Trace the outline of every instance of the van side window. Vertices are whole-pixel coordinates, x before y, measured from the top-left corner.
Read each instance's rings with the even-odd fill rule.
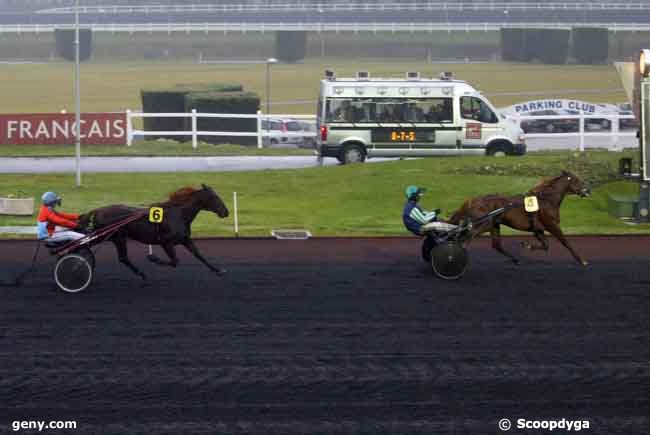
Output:
[[[499,121],[496,115],[485,102],[478,98],[474,97],[461,97],[461,116],[465,119],[469,119],[485,123],[496,123]]]
[[[403,122],[420,123],[453,123],[453,104],[451,98],[414,98],[410,99],[398,98],[331,98],[326,100],[326,122],[363,123],[399,123]]]

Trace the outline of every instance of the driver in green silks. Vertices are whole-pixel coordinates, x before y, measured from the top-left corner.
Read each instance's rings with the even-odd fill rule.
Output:
[[[440,208],[430,212],[428,212],[422,209],[418,204],[421,197],[426,190],[425,188],[420,187],[413,185],[408,185],[405,190],[405,195],[407,200],[404,206],[402,217],[405,228],[415,235],[422,236],[422,226],[430,222],[436,221],[438,216],[440,213]]]

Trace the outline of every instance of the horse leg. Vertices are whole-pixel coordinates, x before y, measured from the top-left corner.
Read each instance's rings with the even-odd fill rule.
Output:
[[[522,242],[522,246],[532,251],[535,250],[541,250],[548,251],[549,247],[549,243],[545,236],[543,231],[534,231],[533,234],[540,243],[541,244],[533,244],[529,242]]]
[[[580,255],[573,249],[564,235],[562,231],[558,226],[554,224],[547,224],[546,226],[547,230],[563,244],[571,253],[575,259],[577,261],[584,266],[587,266],[589,263],[580,257]]]
[[[122,235],[117,235],[111,239],[115,246],[118,254],[119,261],[123,264],[127,266],[130,270],[144,280],[146,280],[145,274],[140,271],[135,265],[133,265],[128,257],[127,243],[126,238]]]
[[[178,263],[178,260],[176,254],[175,248],[173,244],[163,244],[162,247],[165,252],[171,261],[163,260],[157,256],[152,254],[151,255],[147,255],[147,259],[155,264],[163,266],[176,267]]]
[[[195,245],[192,240],[188,238],[184,241],[182,243],[189,252],[193,254],[193,256],[207,266],[207,267],[218,275],[222,275],[225,274],[226,270],[220,267],[216,267],[212,265],[204,258]]]
[[[514,264],[519,264],[520,261],[513,255],[506,251],[503,247],[501,242],[500,231],[500,224],[496,224],[490,229],[490,233],[492,242],[492,247],[500,253],[505,256],[511,259]]]

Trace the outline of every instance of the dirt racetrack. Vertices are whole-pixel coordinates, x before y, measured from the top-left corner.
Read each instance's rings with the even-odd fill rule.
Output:
[[[581,434],[650,434],[650,237],[573,238],[571,241],[592,263],[587,269],[575,264],[555,242],[549,254],[524,254],[514,237],[505,241],[507,247],[526,257],[520,266],[511,265],[490,249],[487,240],[476,240],[470,250],[472,264],[462,281],[447,282],[434,278],[428,266],[419,261],[417,239],[212,240],[199,242],[200,249],[213,261],[219,260],[230,272],[220,279],[183,252],[176,271],[146,263],[143,246],[131,244],[131,256],[151,278],[146,287],[117,262],[111,245],[100,247],[94,286],[79,295],[68,295],[54,289],[50,266],[42,265],[21,288],[0,288],[0,433],[10,432],[13,420],[77,420],[77,431],[51,430],[51,434],[341,434],[364,433],[411,434],[499,434],[498,420],[509,417],[514,426],[508,433],[545,434],[549,431],[517,429],[516,419],[589,420],[590,427]],[[0,278],[26,268],[33,249],[32,242],[0,242]]]

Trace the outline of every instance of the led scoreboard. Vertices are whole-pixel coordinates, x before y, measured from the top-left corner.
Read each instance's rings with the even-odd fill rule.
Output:
[[[413,130],[405,131],[391,131],[390,136],[390,140],[394,142],[416,142],[416,132]]]
[[[428,127],[420,128],[407,128],[375,127],[371,129],[371,136],[373,144],[392,144],[396,145],[400,143],[404,145],[409,144],[424,144],[426,143],[431,144],[436,142],[436,129]]]

